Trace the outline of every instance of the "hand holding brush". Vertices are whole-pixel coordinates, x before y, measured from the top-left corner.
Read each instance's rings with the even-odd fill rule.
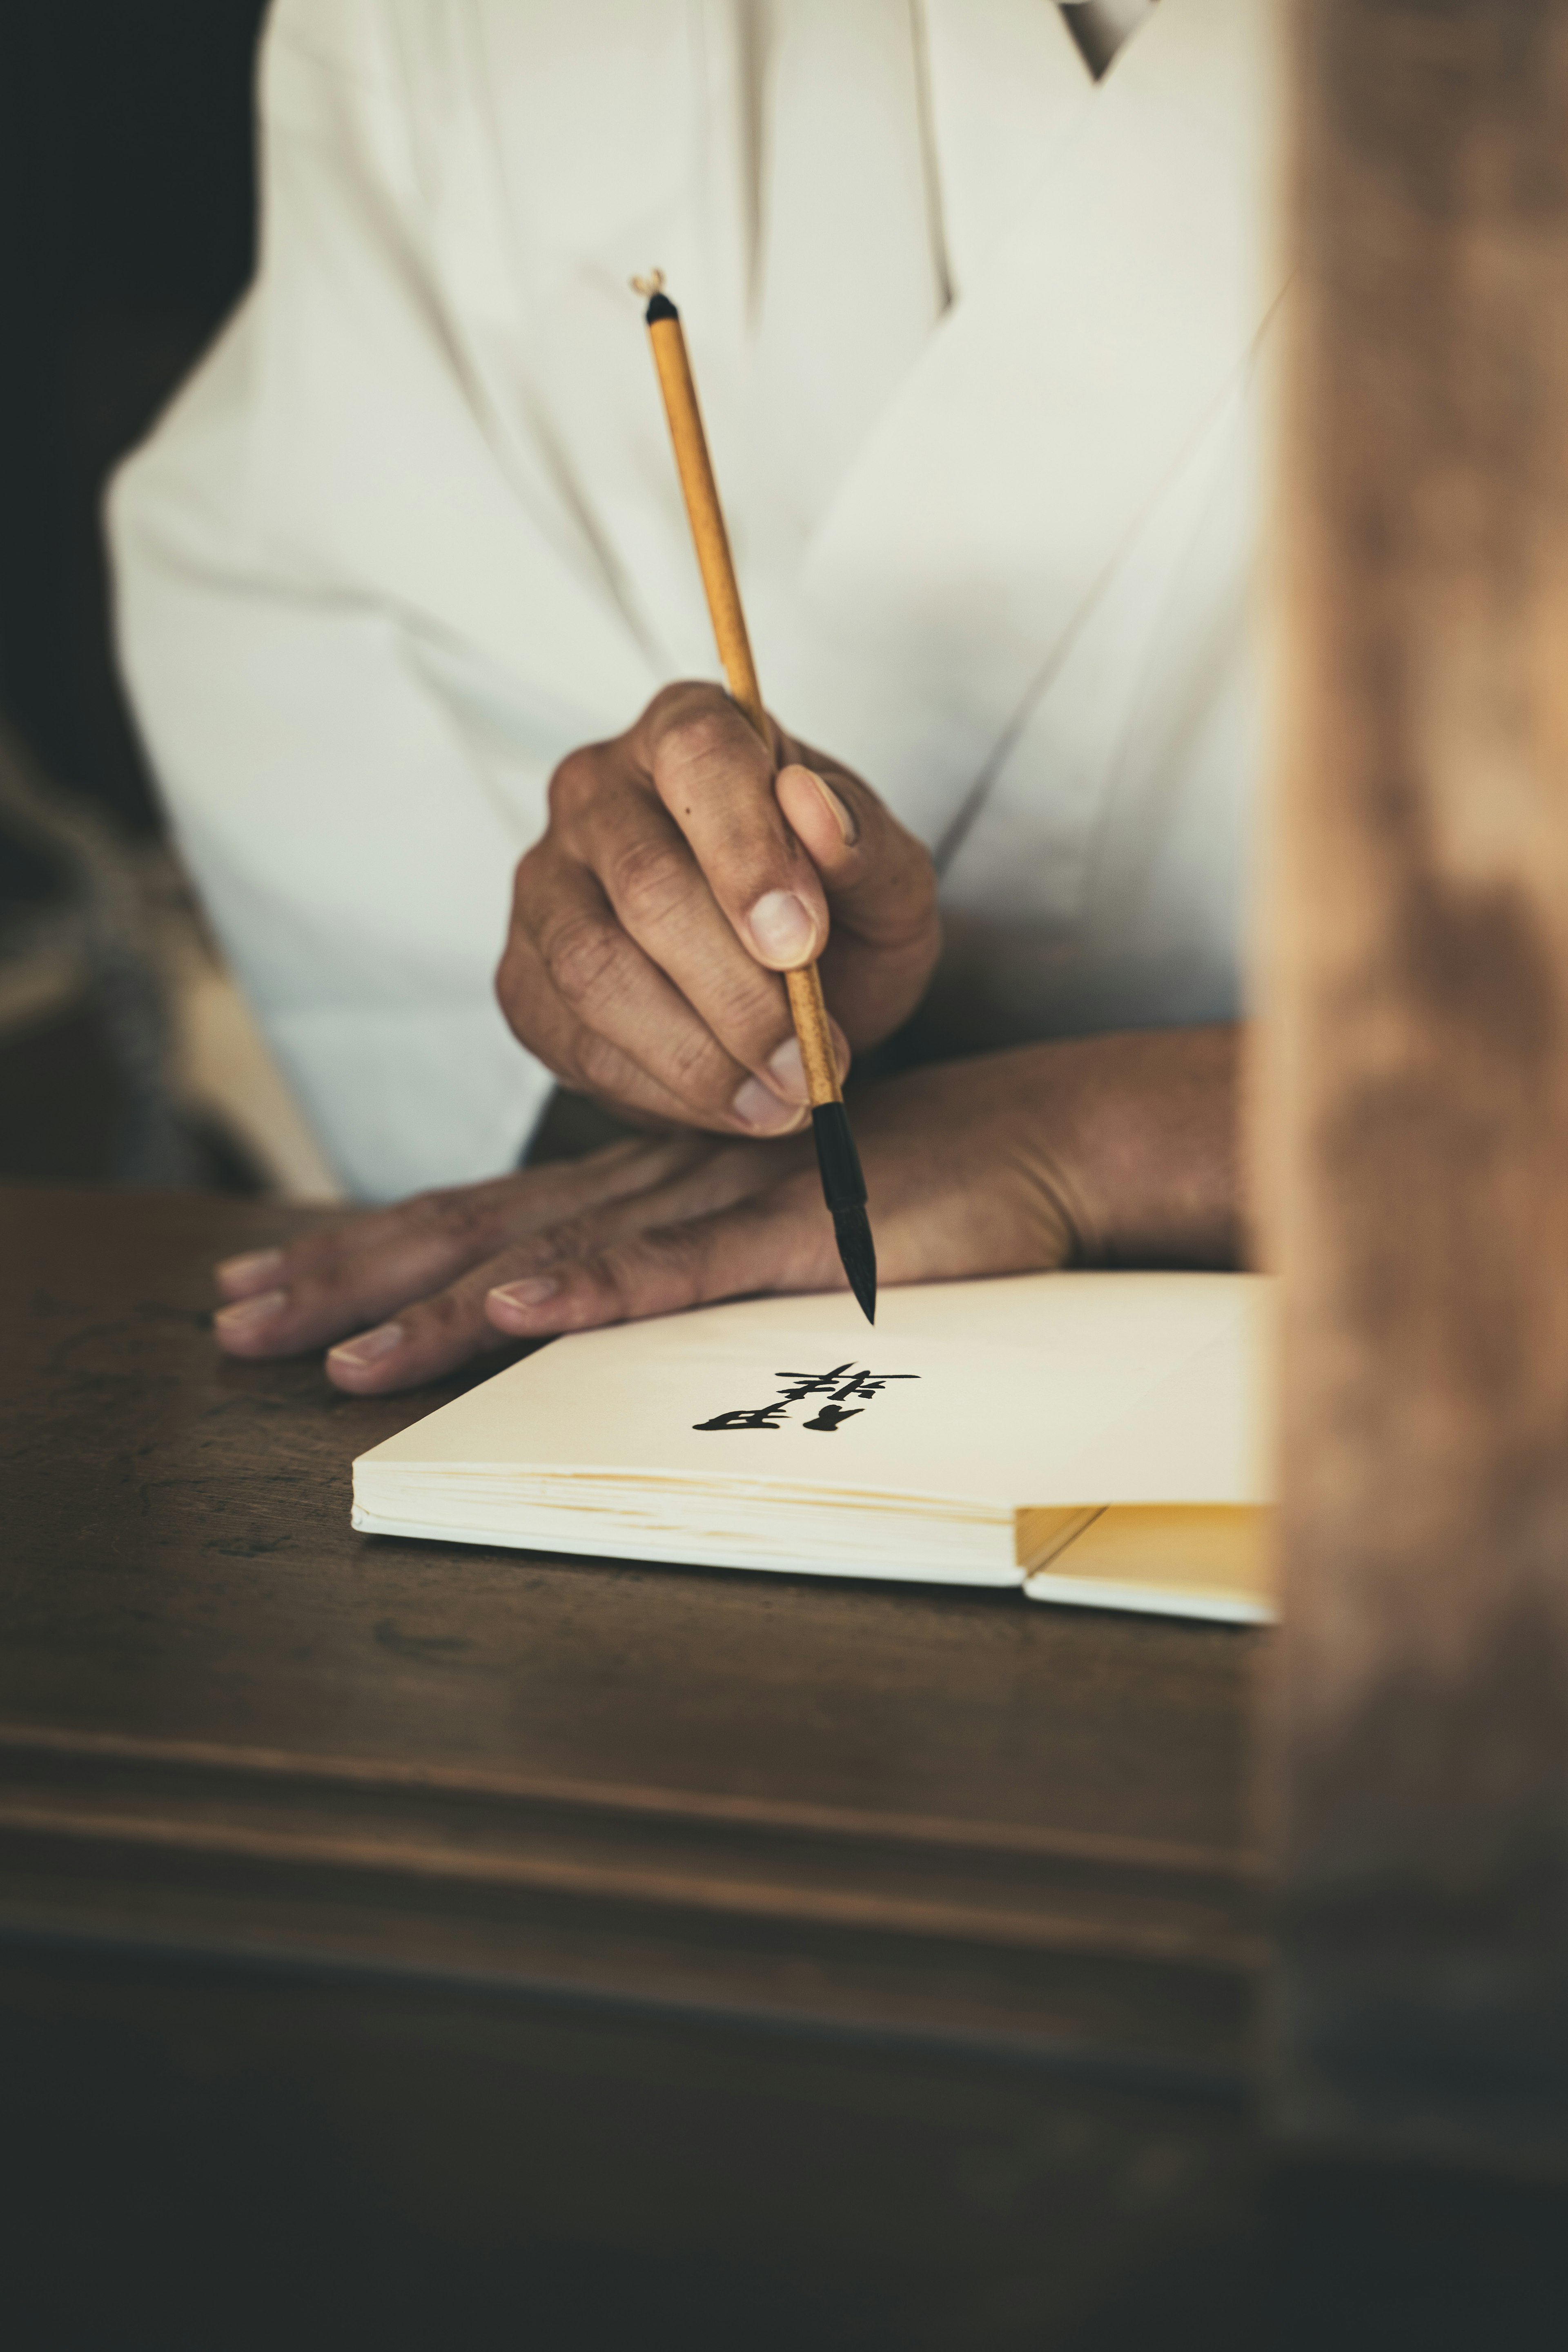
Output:
[[[679,475],[718,649],[731,696],[771,751],[772,731],[763,701],[679,312],[663,291],[662,272],[632,281],[635,291],[647,299],[646,316]],[[875,1250],[867,1211],[867,1192],[843,1097],[820,979],[815,960],[785,971],[790,1009],[805,1075],[825,1202],[833,1217],[838,1255],[852,1290],[868,1321],[874,1323],[877,1274]]]

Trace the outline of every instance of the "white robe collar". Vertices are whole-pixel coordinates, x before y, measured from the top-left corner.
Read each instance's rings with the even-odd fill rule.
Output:
[[[789,614],[773,616],[770,692],[805,733],[873,768],[915,827],[935,840],[1053,663],[1141,521],[1243,373],[1284,280],[1272,225],[1274,13],[1270,0],[1167,0],[1117,60],[1060,157],[981,277],[934,333],[816,535]]]

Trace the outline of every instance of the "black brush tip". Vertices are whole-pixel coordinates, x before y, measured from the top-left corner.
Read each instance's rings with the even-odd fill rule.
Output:
[[[833,1212],[837,1253],[852,1290],[868,1323],[874,1326],[877,1289],[877,1265],[874,1244],[865,1207],[847,1207]]]
[[[874,1325],[877,1281],[875,1251],[866,1209],[867,1190],[843,1101],[835,1100],[813,1107],[813,1128],[826,1203],[834,1216],[837,1252],[852,1289],[868,1322]]]

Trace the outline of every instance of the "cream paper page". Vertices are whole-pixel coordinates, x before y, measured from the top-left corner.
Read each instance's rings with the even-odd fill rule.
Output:
[[[1124,1503],[1251,1503],[1264,1500],[1258,1412],[1267,1284],[1248,1276],[1084,1272],[884,1290],[873,1331],[847,1295],[752,1300],[562,1339],[386,1442],[356,1463],[356,1499],[368,1514],[396,1517],[390,1497],[411,1481],[429,1498],[432,1481],[549,1476],[589,1503],[596,1481],[646,1480],[652,1488],[728,1490],[735,1501],[857,1504],[912,1497],[988,1515],[1032,1507]]]

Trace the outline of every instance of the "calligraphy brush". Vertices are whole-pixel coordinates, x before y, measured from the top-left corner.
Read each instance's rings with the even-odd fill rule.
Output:
[[[772,737],[761,694],[679,312],[663,290],[663,273],[632,280],[633,289],[647,300],[646,320],[669,428],[675,459],[720,657],[731,696],[772,752]],[[866,1208],[866,1187],[843,1099],[817,967],[814,963],[784,975],[807,1083],[815,1142],[826,1204],[833,1216],[838,1255],[854,1294],[868,1321],[874,1324],[877,1278],[875,1250]]]

